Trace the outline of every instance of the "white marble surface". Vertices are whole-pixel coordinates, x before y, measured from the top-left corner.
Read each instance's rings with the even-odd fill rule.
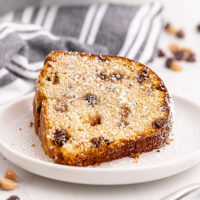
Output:
[[[43,199],[53,200],[57,199],[62,200],[74,200],[85,199],[90,200],[97,199],[112,199],[119,200],[123,199],[138,200],[157,200],[169,193],[185,185],[199,182],[200,178],[200,165],[197,166],[185,172],[166,179],[142,184],[119,186],[97,186],[79,185],[54,181],[49,179],[43,178],[25,171],[15,166],[8,161],[3,159],[3,156],[0,156],[0,177],[2,177],[7,167],[11,167],[16,171],[19,176],[19,185],[15,191],[4,191],[0,190],[0,200],[3,200],[13,194],[20,196],[24,200],[45,200]],[[186,31],[187,37],[183,40],[178,40],[178,43],[182,44],[183,46],[190,47],[198,54],[198,61],[194,64],[189,64],[183,63],[184,71],[182,72],[174,72],[169,70],[164,67],[164,59],[156,59],[152,66],[159,75],[163,78],[171,92],[189,99],[200,105],[200,93],[199,89],[200,83],[200,51],[199,47],[200,41],[200,34],[196,34],[195,27],[200,20],[199,10],[200,6],[200,1],[194,0],[175,0],[160,0],[165,6],[164,17],[178,27],[183,27]],[[173,37],[163,33],[159,43],[160,47],[166,49],[169,44],[175,40]],[[43,0],[42,3],[51,3],[56,2],[55,0]],[[129,0],[129,2],[146,2],[149,0],[137,0],[133,1]],[[59,0],[59,2],[64,2],[64,0]]]

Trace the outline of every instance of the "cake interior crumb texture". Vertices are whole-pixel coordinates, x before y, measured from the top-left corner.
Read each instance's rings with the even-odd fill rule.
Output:
[[[85,158],[105,155],[105,152],[110,152],[119,148],[129,141],[136,141],[142,138],[151,137],[159,133],[162,128],[169,125],[170,117],[170,98],[166,88],[161,80],[150,68],[131,60],[119,57],[115,57],[102,55],[71,53],[73,52],[52,51],[48,57],[36,83],[36,93],[34,103],[35,127],[45,151],[50,157],[57,159],[60,163],[72,165],[84,165],[82,162]],[[172,127],[168,127],[169,133]]]

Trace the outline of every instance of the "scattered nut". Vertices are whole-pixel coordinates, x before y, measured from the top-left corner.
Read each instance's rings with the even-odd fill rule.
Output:
[[[169,23],[168,22],[165,26],[165,29],[167,33],[174,35],[176,34],[176,29]]]
[[[171,58],[167,58],[166,63],[165,61],[165,66],[168,68],[172,67],[171,66],[171,64],[174,60]]]
[[[200,24],[198,24],[197,27],[197,32],[200,32]]]
[[[184,38],[185,37],[185,33],[184,33],[183,29],[180,29],[180,30],[176,32],[177,39],[178,38]]]
[[[186,59],[187,62],[195,62],[196,61],[195,54],[194,53],[190,53]]]
[[[14,195],[10,196],[7,200],[20,200],[20,198],[18,196]]]
[[[17,174],[15,172],[12,168],[7,168],[6,172],[5,173],[4,178],[12,180],[12,181],[16,181],[18,178]]]
[[[183,48],[180,50],[182,50],[184,54],[188,54],[192,53],[192,50],[188,48]]]
[[[178,64],[178,63],[173,61],[170,66],[170,70],[171,69],[174,71],[182,71],[183,70],[182,66]]]
[[[169,50],[173,53],[179,51],[177,50],[181,50],[180,49],[179,45],[175,44],[176,43],[171,43],[169,47]]]
[[[158,51],[158,57],[164,57],[165,55],[165,54],[160,48]]]
[[[174,58],[177,60],[182,60],[184,58],[184,54],[182,50],[177,50],[179,51],[174,52]]]
[[[13,181],[9,179],[5,178],[4,178],[0,180],[0,184],[2,189],[7,190],[12,190],[16,188],[17,187],[17,183],[16,183]]]

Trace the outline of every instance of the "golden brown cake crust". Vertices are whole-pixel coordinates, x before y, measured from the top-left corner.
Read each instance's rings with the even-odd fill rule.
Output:
[[[117,159],[128,156],[138,153],[147,152],[157,149],[164,145],[168,139],[170,133],[172,128],[172,124],[171,103],[171,99],[165,86],[161,79],[157,76],[158,80],[160,81],[160,85],[165,92],[165,104],[168,110],[168,114],[167,119],[162,127],[159,127],[159,122],[151,125],[154,126],[158,126],[156,132],[152,135],[147,137],[143,136],[136,140],[126,140],[120,144],[111,144],[108,146],[103,143],[99,148],[92,148],[84,154],[80,154],[75,156],[71,156],[66,157],[61,153],[60,148],[54,145],[52,149],[52,142],[50,145],[44,133],[48,130],[48,125],[46,121],[45,110],[40,106],[45,99],[36,87],[34,102],[33,100],[33,112],[35,120],[34,127],[35,125],[35,130],[40,139],[42,147],[47,155],[55,160],[55,163],[64,164],[74,166],[85,166],[99,164],[103,162],[111,161]],[[69,52],[57,51],[52,51],[45,61],[45,65],[49,62],[56,62],[57,55],[61,53],[67,55]],[[133,62],[151,71],[152,72],[149,68],[127,58],[122,58],[128,61]],[[114,56],[102,55],[104,59],[115,59],[118,57]],[[45,68],[43,68],[38,79],[39,81],[41,74],[45,73]],[[95,57],[100,55],[90,54],[89,56]],[[82,53],[78,55],[84,56],[89,54]]]

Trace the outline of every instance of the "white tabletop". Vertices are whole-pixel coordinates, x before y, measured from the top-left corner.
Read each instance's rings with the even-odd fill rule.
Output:
[[[19,168],[3,158],[0,154],[0,177],[2,177],[7,167],[13,168],[19,176],[19,185],[15,191],[4,191],[0,190],[0,200],[4,200],[13,194],[18,195],[23,200],[45,200],[43,199],[53,200],[57,199],[62,200],[77,200],[82,199],[92,200],[112,199],[119,200],[123,199],[138,200],[157,200],[175,190],[189,184],[199,182],[200,178],[200,165],[175,176],[161,180],[141,184],[118,186],[95,186],[72,184],[55,181],[37,176]],[[175,72],[165,68],[164,65],[164,59],[156,59],[151,65],[154,70],[161,76],[171,93],[182,96],[195,102],[200,105],[200,93],[199,89],[200,83],[200,51],[199,47],[200,41],[200,34],[196,33],[196,25],[200,20],[199,15],[200,1],[192,0],[170,0],[166,1],[161,1],[165,6],[165,10],[164,15],[166,20],[172,22],[177,27],[183,27],[186,32],[186,39],[178,40],[173,37],[163,33],[159,42],[159,46],[166,51],[171,42],[175,42],[187,47],[191,47],[196,52],[198,60],[193,64],[183,63],[184,70],[181,72]],[[147,2],[149,0],[143,0],[143,2]],[[137,0],[135,1],[140,3],[141,1]],[[50,2],[55,2],[54,0]]]

